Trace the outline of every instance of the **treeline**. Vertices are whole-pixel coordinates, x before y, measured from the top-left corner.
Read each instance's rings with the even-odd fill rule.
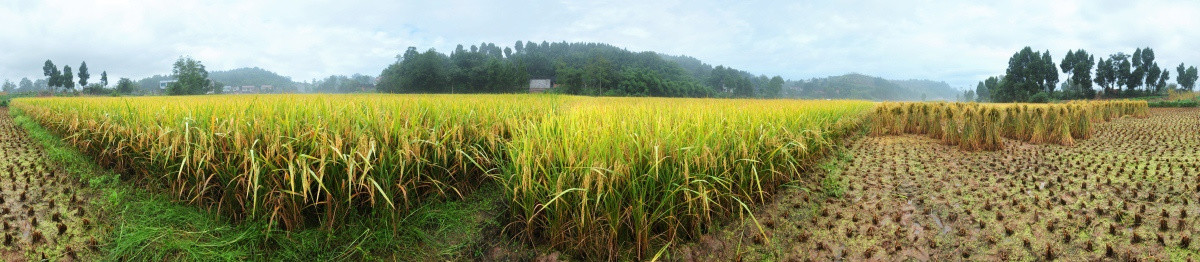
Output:
[[[173,64],[172,73],[168,75],[156,75],[135,81],[127,78],[120,78],[114,86],[110,86],[107,72],[102,71],[98,82],[90,82],[93,78],[85,61],[76,69],[66,65],[61,69],[50,60],[44,62],[43,70],[46,78],[33,80],[23,77],[17,84],[7,79],[0,88],[0,92],[25,94],[46,93],[103,95],[144,95],[157,94],[178,95],[221,94],[225,86],[273,86],[264,92],[279,93],[288,93],[301,91],[327,93],[374,92],[375,78],[367,75],[355,74],[350,76],[333,75],[321,80],[315,79],[310,83],[297,83],[290,78],[265,69],[254,67],[239,68],[230,70],[208,72],[201,62],[187,57],[181,57]],[[173,81],[164,88],[160,87],[162,81]],[[306,90],[299,90],[302,85]]]
[[[1029,47],[1025,47],[1010,58],[1005,75],[990,77],[978,83],[975,90],[968,90],[964,95],[965,99],[983,102],[1046,102],[1053,99],[1091,99],[1133,97],[1164,94],[1171,88],[1193,91],[1197,76],[1197,69],[1193,66],[1186,66],[1182,63],[1175,68],[1176,84],[1169,84],[1171,77],[1171,70],[1159,66],[1155,59],[1155,52],[1150,48],[1137,48],[1131,56],[1121,52],[1109,55],[1106,61],[1102,55],[1099,59],[1082,49],[1069,51],[1057,67],[1049,51],[1039,52],[1034,51]],[[1067,74],[1060,88],[1056,89],[1060,72]]]
[[[274,87],[274,89],[287,91],[296,89],[297,85],[291,78],[257,67],[247,67],[223,71],[214,71],[209,73],[208,78],[216,82],[221,84],[220,87],[227,86],[256,86],[269,85]]]
[[[845,99],[857,99],[879,101],[915,101],[938,100],[953,100],[960,92],[945,83],[926,80],[889,80],[882,78],[853,73],[840,76],[834,76],[822,78],[815,78],[805,81],[790,81],[786,84],[789,88],[784,95],[790,97],[815,99],[820,98]]]
[[[136,84],[138,93],[147,94],[173,94],[177,95],[190,94],[221,93],[224,86],[253,86],[257,87],[269,85],[274,88],[272,92],[284,93],[297,91],[301,84],[295,82],[289,77],[283,76],[268,70],[256,67],[248,67],[229,70],[207,72],[201,62],[193,60],[189,62],[190,58],[182,59],[183,64],[177,61],[173,68],[173,75],[156,75],[138,80]],[[176,90],[174,94],[169,90],[160,89],[159,82],[164,81],[178,81],[180,76],[189,76],[195,75],[208,80],[207,82],[201,81],[188,85],[189,87]],[[181,69],[185,71],[177,71]]]
[[[592,43],[541,43],[518,41],[511,47],[500,47],[489,42],[465,47],[459,44],[449,56],[432,49],[422,52],[411,46],[399,57],[397,62],[383,70],[376,86],[379,92],[398,93],[500,93],[527,92],[530,79],[550,79],[554,85],[550,92],[585,95],[629,96],[708,97],[774,97],[779,95],[784,82],[782,77],[769,78],[765,76],[755,77],[743,71],[720,66],[714,68],[703,63],[688,61],[684,58],[664,56],[653,52],[633,52],[606,44]],[[690,67],[683,66],[677,60],[685,60]]]
[[[45,92],[54,93],[59,92],[69,94],[77,94],[81,93],[95,95],[114,94],[118,94],[122,92],[130,92],[128,83],[128,79],[122,78],[118,83],[117,88],[108,89],[109,83],[108,75],[106,71],[102,71],[97,82],[89,82],[93,80],[86,61],[82,62],[75,73],[69,65],[64,66],[60,71],[51,60],[45,60],[43,68],[43,73],[47,78],[43,80],[31,81],[26,78],[22,79],[19,87],[15,86],[14,91],[31,92]],[[78,77],[78,81],[74,80]]]
[[[10,80],[6,80],[3,88],[3,92],[8,93],[33,93],[45,91],[49,89],[48,81],[45,79],[30,80],[30,79],[26,77],[21,79],[18,83],[14,83]]]
[[[354,74],[350,76],[340,75],[332,75],[323,79],[313,79],[307,91],[313,93],[348,93],[373,92],[375,87],[375,78],[367,75],[358,74]]]

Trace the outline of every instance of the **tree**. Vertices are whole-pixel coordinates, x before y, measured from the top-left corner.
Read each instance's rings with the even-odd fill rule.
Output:
[[[93,95],[102,95],[108,93],[109,93],[106,89],[99,84],[97,83],[93,83],[85,86],[81,86],[81,91],[86,94]]]
[[[733,93],[735,97],[754,97],[754,89],[749,79],[745,77],[734,77],[733,80],[735,80],[734,85],[734,91]]]
[[[1148,65],[1144,65],[1142,48],[1136,49],[1131,58],[1131,70],[1128,77],[1125,82],[1129,95],[1144,83],[1144,79],[1147,73]]]
[[[772,98],[779,97],[781,96],[783,86],[785,81],[782,77],[777,75],[771,78],[766,87],[764,96]]]
[[[1186,72],[1188,77],[1187,82],[1187,87],[1189,91],[1193,90],[1194,87],[1198,77],[1197,72],[1197,68],[1193,66],[1190,66]]]
[[[73,75],[72,70],[68,65],[63,68],[61,77],[59,79],[59,84],[67,90],[63,91],[74,91],[75,84],[73,80]]]
[[[1096,75],[1093,80],[1096,85],[1104,89],[1104,93],[1107,94],[1111,93],[1110,83],[1107,76],[1110,74],[1111,64],[1102,57],[1097,61],[1096,66]]]
[[[209,80],[210,85],[209,90],[211,90],[213,94],[221,94],[223,93],[225,84],[222,83],[217,81]]]
[[[669,92],[667,85],[656,73],[649,70],[638,68],[630,68],[619,73],[621,79],[613,90],[608,93],[610,95],[619,95],[624,96],[628,95],[637,96],[662,96]]]
[[[1185,86],[1184,83],[1187,77],[1187,69],[1184,64],[1185,63],[1180,63],[1176,69],[1177,76],[1176,79],[1178,85],[1183,89],[1190,91],[1190,88]]]
[[[382,92],[395,93],[443,93],[451,91],[448,84],[449,80],[448,68],[450,63],[448,58],[432,49],[422,53],[416,51],[415,47],[409,47],[404,54],[398,57],[400,61],[386,68],[381,74],[377,89]],[[479,50],[473,46],[472,50]]]
[[[1124,76],[1120,69],[1120,61],[1124,59],[1125,56],[1122,52],[1117,54],[1111,55],[1109,60],[1100,59],[1097,65],[1095,81],[1096,84],[1104,88],[1104,94],[1106,97],[1110,97],[1118,95],[1122,84],[1121,80]]]
[[[12,92],[16,89],[16,85],[12,82],[10,80],[6,79],[4,83],[0,89],[0,91],[7,93],[11,93]]]
[[[79,84],[80,88],[87,86],[89,78],[90,78],[90,74],[87,67],[86,62],[82,62],[78,70]]]
[[[994,100],[992,98],[995,93],[999,91],[1002,79],[1006,77],[1002,76],[992,76],[978,83],[974,93],[975,95],[975,101],[980,102],[991,102]]]
[[[1145,69],[1146,74],[1144,79],[1144,83],[1148,92],[1153,87],[1155,92],[1162,92],[1161,88],[1165,87],[1165,83],[1162,87],[1158,86],[1159,79],[1162,75],[1162,70],[1155,62]],[[1146,52],[1150,52],[1148,48]],[[1144,56],[1147,54],[1143,54]]]
[[[1013,102],[1026,101],[1035,93],[1052,90],[1051,86],[1057,84],[1057,70],[1050,58],[1048,51],[1044,54],[1034,51],[1029,47],[1025,47],[1010,58],[1003,85],[992,91],[991,99],[995,102]]]
[[[600,94],[604,94],[606,92],[605,87],[611,87],[611,82],[610,78],[613,74],[614,69],[611,62],[607,59],[599,55],[596,55],[584,66],[582,74],[583,88],[588,89],[594,88],[598,90]]]
[[[1142,56],[1142,60],[1143,60],[1141,64],[1144,69],[1141,69],[1144,73],[1143,77],[1145,86],[1147,90],[1156,85],[1158,79],[1161,75],[1161,69],[1154,60],[1155,58],[1155,53],[1151,48],[1147,47],[1143,49]]]
[[[1140,80],[1136,81],[1134,79],[1134,74],[1131,70],[1132,66],[1128,55],[1121,53],[1110,55],[1110,61],[1113,65],[1116,87],[1125,87],[1129,90],[1133,89],[1132,83],[1135,82],[1140,83]],[[1118,94],[1121,88],[1114,88],[1114,95]]]
[[[464,92],[468,93],[479,92],[483,92],[483,88],[486,84],[487,74],[485,66],[491,59],[479,52],[469,52],[460,45],[450,55],[451,68],[449,71],[449,80],[451,89],[450,93],[460,93]]]
[[[1167,85],[1167,81],[1169,81],[1170,77],[1170,71],[1168,70],[1162,70],[1161,74],[1158,78],[1158,82],[1155,85],[1157,89],[1157,92],[1161,94],[1165,92]]]
[[[393,63],[384,69],[380,74],[380,79],[376,89],[380,92],[389,93],[398,93],[401,91],[400,84],[403,80],[401,74],[403,70],[401,68],[400,63]]]
[[[1136,90],[1141,86],[1145,85],[1147,91],[1157,83],[1157,79],[1161,74],[1161,70],[1154,61],[1155,55],[1152,49],[1148,47],[1146,48],[1138,48],[1133,55],[1131,65],[1132,69],[1124,83],[1127,87],[1127,90],[1131,91],[1129,95],[1133,95]]]
[[[975,101],[975,98],[976,94],[975,90],[971,90],[967,89],[969,90],[964,91],[963,96],[963,101],[969,102],[971,101]],[[924,99],[925,98],[921,99],[924,100]]]
[[[51,60],[46,60],[43,68],[44,74],[47,78],[47,84],[50,92],[53,93],[53,87],[58,86],[59,80],[57,79],[61,78],[61,73],[57,67],[53,63]]]
[[[208,73],[202,63],[189,57],[180,57],[173,65],[172,77],[176,80],[167,86],[167,94],[172,95],[195,95],[204,94],[210,91],[210,82],[208,79]]]
[[[35,79],[37,80],[33,80],[33,91],[51,90],[49,89],[51,89],[48,83],[48,79]]]
[[[749,82],[741,72],[735,69],[725,67],[719,65],[712,70],[706,82],[711,87],[719,92],[730,94],[739,97],[746,97],[753,94],[753,88],[749,84]]]
[[[525,87],[529,81],[528,76],[520,66],[514,63],[499,59],[494,58],[490,58],[486,64],[480,69],[484,72],[480,91],[490,93],[507,93],[519,91]]]
[[[106,71],[102,71],[101,77],[100,81],[102,86],[107,87],[109,83]]]
[[[28,78],[22,78],[19,84],[18,88],[18,92],[27,92],[34,91],[34,83]]]
[[[117,81],[116,91],[121,94],[132,94],[135,90],[139,89],[136,83],[128,78],[122,78]]]
[[[1060,65],[1064,73],[1068,73],[1068,80],[1065,82],[1074,90],[1064,96],[1068,98],[1094,98],[1096,92],[1092,87],[1092,79],[1091,72],[1095,64],[1094,58],[1084,50],[1081,49],[1077,51],[1069,51],[1067,55],[1062,61]],[[1062,90],[1065,92],[1068,90]]]
[[[1061,69],[1063,73],[1067,73],[1068,76],[1072,75],[1075,58],[1074,51],[1070,49],[1064,57],[1060,64]]]
[[[1038,69],[1041,75],[1039,81],[1041,84],[1042,90],[1049,93],[1053,92],[1059,80],[1058,75],[1058,71],[1048,50],[1046,50],[1042,55],[1040,62],[1042,66]]]
[[[973,101],[980,102],[986,102],[986,98],[985,97],[988,92],[989,92],[986,88],[984,84],[984,81],[980,81],[977,85],[974,93],[978,95],[977,96]]]
[[[1176,68],[1178,76],[1176,78],[1177,83],[1185,89],[1185,90],[1192,91],[1195,83],[1197,79],[1197,71],[1196,67],[1192,66],[1185,69],[1184,64],[1182,63]]]

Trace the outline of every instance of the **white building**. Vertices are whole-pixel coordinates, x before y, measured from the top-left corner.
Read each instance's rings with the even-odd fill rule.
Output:
[[[170,83],[173,83],[178,81],[176,80],[165,80],[163,81],[159,81],[159,86],[160,90],[166,90]]]
[[[529,86],[529,93],[544,93],[552,87],[551,80],[549,79],[531,79]]]

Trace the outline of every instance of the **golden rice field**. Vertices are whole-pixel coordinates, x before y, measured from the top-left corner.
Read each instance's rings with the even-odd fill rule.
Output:
[[[821,157],[858,130],[876,104],[863,101],[836,101],[604,98],[537,95],[263,95],[257,96],[26,98],[14,100],[12,105],[104,165],[121,172],[123,179],[172,193],[180,199],[236,219],[264,219],[286,229],[319,227],[333,229],[355,218],[375,217],[394,222],[423,201],[458,198],[486,183],[497,183],[505,190],[511,221],[504,230],[520,239],[592,258],[634,257],[645,260],[661,246],[700,235],[719,221],[741,216],[757,204],[765,202],[784,184],[800,178]]]

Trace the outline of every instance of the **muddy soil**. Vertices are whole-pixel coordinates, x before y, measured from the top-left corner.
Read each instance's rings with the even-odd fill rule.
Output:
[[[0,219],[0,259],[7,261],[51,260],[58,261],[94,260],[99,231],[96,227],[95,213],[89,206],[90,194],[80,191],[82,184],[76,178],[46,161],[46,154],[38,144],[26,136],[24,130],[13,122],[6,108],[0,108]]]

